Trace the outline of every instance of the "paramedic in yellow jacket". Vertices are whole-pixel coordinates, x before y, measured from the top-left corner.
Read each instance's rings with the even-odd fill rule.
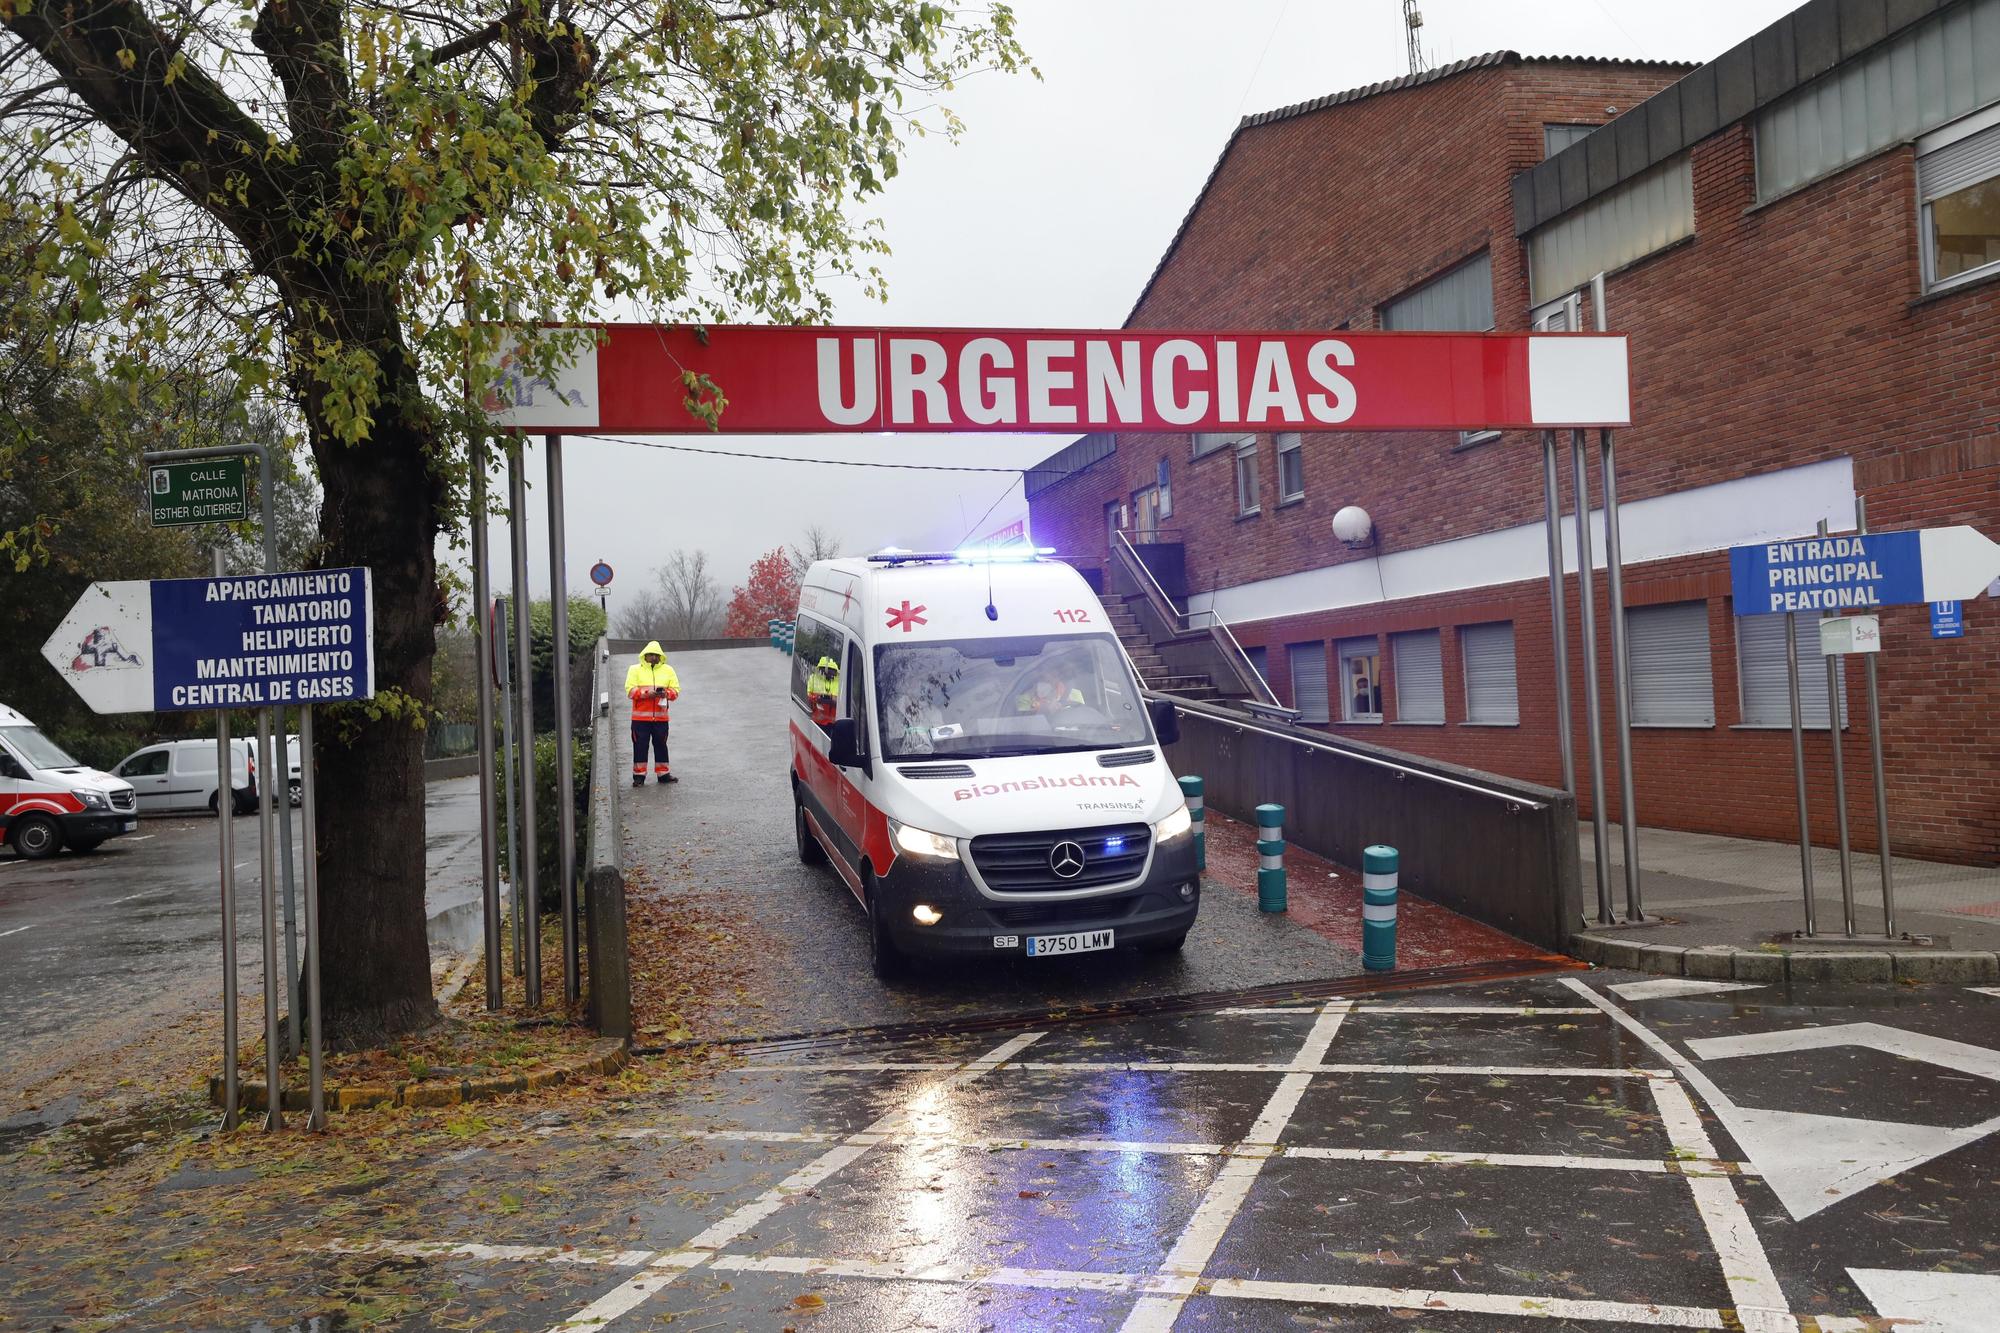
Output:
[[[632,704],[631,730],[633,749],[632,782],[634,786],[644,785],[646,775],[646,756],[649,743],[652,749],[654,774],[657,782],[672,783],[679,780],[671,773],[668,752],[669,704],[680,696],[680,685],[676,671],[666,663],[664,651],[658,641],[650,641],[643,649],[638,663],[629,668],[625,680],[625,691]]]
[[[812,720],[821,727],[829,727],[837,717],[840,686],[838,665],[831,656],[822,656],[807,681],[806,690]]]

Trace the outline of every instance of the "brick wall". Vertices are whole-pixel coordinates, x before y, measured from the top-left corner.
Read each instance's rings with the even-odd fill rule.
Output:
[[[1739,124],[1693,150],[1697,235],[1610,277],[1611,327],[1631,335],[1635,426],[1619,435],[1620,499],[1631,501],[1827,459],[1849,458],[1875,528],[1967,524],[2000,534],[2000,282],[1922,297],[1911,150],[1895,149],[1762,207],[1755,201],[1751,134]],[[1541,63],[1495,67],[1244,131],[1130,323],[1134,326],[1372,328],[1382,303],[1485,246],[1492,256],[1496,326],[1521,329],[1529,322],[1524,247],[1512,236],[1508,179],[1540,157],[1543,122],[1602,120],[1673,78],[1673,70]],[[1262,513],[1238,519],[1230,450],[1190,462],[1187,436],[1121,436],[1118,451],[1034,500],[1035,535],[1089,564],[1103,552],[1103,504],[1144,484],[1162,456],[1172,463],[1175,534],[1185,541],[1193,587],[1225,587],[1367,557],[1332,541],[1327,524],[1339,505],[1359,502],[1374,515],[1384,553],[1541,520],[1540,441],[1513,433],[1470,449],[1440,434],[1306,436],[1306,499],[1278,507],[1273,439],[1259,437]],[[1275,687],[1290,690],[1285,643],[1323,640],[1339,709],[1333,639],[1380,635],[1388,724],[1354,729],[1407,750],[1549,783],[1558,781],[1547,585],[1539,581],[1237,626],[1244,643],[1269,645]],[[2000,861],[2000,739],[1989,721],[2000,680],[2000,631],[1988,600],[1967,607],[1965,639],[1931,641],[1924,607],[1887,610],[1879,669],[1893,841],[1901,852],[1988,864]],[[1647,563],[1627,571],[1628,604],[1704,598],[1709,606],[1716,725],[1634,730],[1635,795],[1642,823],[1774,839],[1796,836],[1788,733],[1741,727],[1726,560],[1718,554]],[[1456,625],[1513,620],[1522,718],[1518,727],[1467,727]],[[1443,726],[1395,725],[1389,632],[1442,626],[1447,720]],[[1874,845],[1862,671],[1849,671],[1846,746],[1851,827],[1857,846]],[[1825,732],[1808,737],[1816,836],[1833,837]],[[1609,809],[1618,811],[1602,577],[1597,583]],[[1579,774],[1585,771],[1575,582],[1568,589]]]

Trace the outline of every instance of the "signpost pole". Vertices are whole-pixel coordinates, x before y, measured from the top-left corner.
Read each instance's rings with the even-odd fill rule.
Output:
[[[1800,833],[1800,851],[1804,915],[1804,936],[1811,937],[1816,934],[1811,832],[1803,741],[1800,671],[1797,636],[1797,613],[1786,612],[1785,620],[1791,735],[1795,775],[1795,791]]]
[[[286,980],[280,978],[277,944],[278,917],[277,904],[278,883],[271,783],[267,780],[260,783],[258,793],[265,1009],[267,1130],[283,1128],[279,1007],[280,991]],[[258,744],[260,767],[267,775],[271,768],[271,709],[267,706],[258,708]]]
[[[1604,770],[1602,749],[1601,714],[1596,655],[1596,635],[1585,439],[1584,430],[1571,431],[1573,486],[1577,509],[1576,519],[1579,572],[1581,651],[1585,692],[1585,709],[1593,803],[1592,821],[1599,925],[1615,924],[1609,881],[1607,816],[1604,807]]]
[[[308,1015],[309,1109],[308,1127],[315,1131],[325,1129],[323,1042],[318,923],[319,885],[316,830],[316,790],[313,709],[309,706],[300,708],[301,748],[304,926],[305,932],[305,984]]]
[[[1637,830],[1636,803],[1631,755],[1631,717],[1627,639],[1621,547],[1621,523],[1617,487],[1613,430],[1600,429],[1600,463],[1605,504],[1605,543],[1607,562],[1607,592],[1621,805],[1621,823],[1628,922],[1643,921]],[[1594,324],[1599,333],[1608,332],[1605,274],[1601,270],[1592,278],[1591,295]]]
[[[289,776],[289,745],[284,728],[285,709],[281,707],[260,713],[263,726],[275,726],[276,766],[265,760],[260,786],[276,788],[282,783],[283,805],[276,805],[282,872],[286,1001],[289,1011],[286,1039],[288,1053],[301,1051],[301,993],[297,938]],[[274,497],[275,479],[271,452],[263,445],[253,445],[259,464],[259,491],[265,571],[268,575],[279,571]]]
[[[575,816],[568,607],[563,482],[562,435],[552,433],[546,436],[551,594],[551,627],[557,760],[556,787],[564,989],[565,1003],[574,1003],[579,997],[579,966],[575,893]]]
[[[536,775],[533,716],[530,603],[528,598],[527,505],[522,439],[517,435],[509,441],[510,533],[513,583],[514,667],[520,752],[520,860],[513,863],[521,897],[526,997],[529,1007],[540,1008],[542,1001],[540,965],[539,904],[536,882],[537,830],[535,815]]]
[[[490,604],[485,434],[475,429],[467,442],[470,479],[470,552],[473,580],[473,628],[477,670],[477,739],[483,933],[486,956],[485,984],[487,1009],[492,1012],[502,1007],[504,980],[494,801],[495,769],[493,741],[494,705]]]
[[[1824,655],[1828,686],[1829,733],[1832,764],[1843,912],[1844,934],[1850,938],[1856,934],[1855,908],[1842,744],[1842,704],[1838,656]],[[1818,536],[1828,535],[1829,523],[1822,518],[1817,525]],[[1823,617],[1821,623],[1838,618],[1837,614]]]
[[[238,1053],[238,980],[232,791],[232,800],[218,799],[223,983],[223,1056],[224,1130],[233,1130],[240,1124]],[[218,792],[227,789],[233,772],[230,715],[225,708],[216,711]],[[213,571],[218,578],[224,574],[224,558],[220,547],[213,552]]]
[[[1884,753],[1880,716],[1876,654],[1864,654],[1864,662],[1873,787],[1883,901],[1884,935],[1892,939],[1896,936],[1892,863],[1886,800]],[[1865,535],[1868,531],[1865,498],[1856,497],[1857,531]]]
[[[520,891],[520,864],[517,852],[518,804],[516,787],[515,716],[510,669],[507,665],[512,642],[507,634],[508,616],[500,599],[492,604],[491,623],[495,630],[489,646],[494,655],[492,667],[500,676],[500,710],[502,726],[500,761],[504,776],[505,819],[511,926],[512,969],[515,976],[520,977],[525,973],[523,958],[523,906]]]
[[[1575,797],[1576,783],[1572,728],[1572,714],[1568,672],[1568,654],[1560,505],[1558,483],[1557,435],[1554,430],[1545,430],[1542,437],[1545,511],[1552,621],[1552,634],[1560,759],[1564,791]]]

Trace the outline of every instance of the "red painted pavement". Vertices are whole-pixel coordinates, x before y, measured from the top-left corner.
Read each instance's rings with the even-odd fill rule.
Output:
[[[1544,959],[1552,956],[1530,944],[1404,891],[1398,894],[1397,969],[1416,969],[1508,958]],[[1289,844],[1285,853],[1289,918],[1358,955],[1361,950],[1361,875]],[[1210,810],[1205,812],[1207,856],[1206,880],[1255,897],[1257,858],[1254,827]]]

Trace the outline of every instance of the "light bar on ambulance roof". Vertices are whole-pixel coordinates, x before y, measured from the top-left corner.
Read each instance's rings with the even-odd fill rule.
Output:
[[[992,547],[969,547],[947,552],[919,552],[888,548],[866,558],[871,563],[887,564],[955,562],[970,563],[1030,562],[1057,553],[1054,547],[1033,548],[1014,544]]]

